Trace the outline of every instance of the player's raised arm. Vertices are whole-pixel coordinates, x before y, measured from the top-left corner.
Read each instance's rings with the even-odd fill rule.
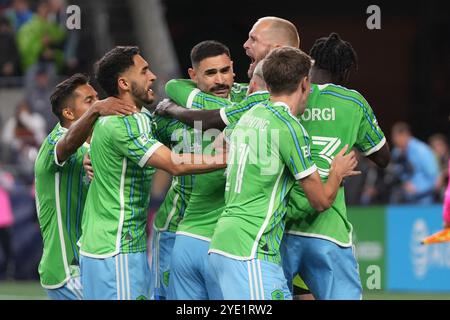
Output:
[[[202,124],[202,129],[207,130],[212,128],[216,128],[221,130],[225,128],[225,124],[222,119],[220,113],[220,109],[212,110],[207,110],[189,109],[182,107],[178,105],[174,102],[170,100],[164,100],[158,104],[155,113],[160,116],[167,116],[175,119],[186,124],[193,128],[196,121],[200,121]]]
[[[194,95],[199,91],[200,91],[197,87],[196,83],[191,80],[187,79],[172,79],[166,83],[165,87],[165,91],[168,97],[172,100],[178,105],[186,107],[188,106],[190,98]]]
[[[157,148],[148,160],[146,164],[152,167],[164,170],[175,176],[179,176],[189,174],[193,174],[204,173],[213,171],[227,167],[226,164],[227,153],[225,152],[212,156],[200,154],[193,154],[189,153],[185,154],[175,154],[168,148],[162,145]]]
[[[345,155],[344,154],[347,150],[348,146],[345,146],[336,156],[333,160],[327,182],[323,184],[317,171],[300,180],[300,184],[304,190],[309,202],[314,209],[321,212],[329,208],[334,201],[342,181],[346,177],[360,174],[360,171],[354,171],[354,169],[357,165],[357,161],[353,150],[349,154]]]
[[[219,110],[211,110],[214,109],[219,109],[222,105],[232,104],[229,100],[202,92],[194,81],[187,79],[174,79],[167,82],[165,89],[167,96],[175,103],[163,102],[157,107],[156,114],[164,116],[168,116],[178,120],[194,128],[194,122],[199,120],[202,124],[202,129],[205,130],[213,128],[222,129],[225,127],[220,116]],[[201,109],[210,109],[208,110],[199,110],[197,105],[201,105]],[[198,103],[193,103],[195,99]]]
[[[67,82],[63,82],[58,86],[50,99],[52,104],[53,108],[59,110],[63,122],[62,126],[72,122],[67,132],[64,136],[58,143],[56,147],[56,153],[59,163],[66,161],[87,139],[90,135],[95,122],[99,116],[114,115],[128,115],[138,111],[135,106],[130,105],[119,99],[113,98],[97,101],[97,93],[87,82],[82,83],[88,79],[81,75],[79,78],[76,77]],[[76,90],[70,89],[74,86],[77,86]],[[80,118],[79,114],[82,112],[84,113]]]
[[[267,100],[268,96],[262,74],[262,63],[259,62],[249,83],[249,96],[245,99],[238,103],[233,103],[227,106],[219,108],[224,101],[216,98],[208,98],[209,94],[201,93],[204,97],[202,103],[215,105],[215,110],[198,110],[190,108],[191,101],[195,95],[200,93],[193,82],[189,80],[171,80],[166,85],[166,93],[175,101],[167,100],[162,101],[157,107],[155,113],[161,116],[168,116],[176,119],[192,127],[195,121],[201,121],[203,130],[207,130],[213,128],[222,130],[231,123],[237,122],[243,114],[253,106],[260,102]],[[187,106],[189,108],[180,107],[177,103]]]

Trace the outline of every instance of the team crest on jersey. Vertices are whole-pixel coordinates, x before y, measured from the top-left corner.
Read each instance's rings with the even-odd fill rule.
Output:
[[[272,301],[273,300],[284,300],[284,295],[282,291],[278,289],[274,291],[271,294]]]
[[[146,145],[148,143],[149,139],[147,135],[148,134],[145,134],[141,135],[139,138],[138,136],[138,140],[142,145]]]

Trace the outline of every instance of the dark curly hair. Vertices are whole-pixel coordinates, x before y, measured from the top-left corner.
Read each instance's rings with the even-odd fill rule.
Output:
[[[338,33],[333,32],[327,37],[323,37],[316,40],[310,51],[310,55],[315,61],[315,66],[325,70],[343,79],[345,71],[354,66],[357,70],[357,55],[350,43],[341,39]]]
[[[95,71],[95,77],[101,87],[108,96],[117,96],[119,92],[118,89],[117,81],[120,75],[130,67],[134,65],[133,57],[141,52],[137,46],[118,46],[105,54],[100,60],[96,62]]]

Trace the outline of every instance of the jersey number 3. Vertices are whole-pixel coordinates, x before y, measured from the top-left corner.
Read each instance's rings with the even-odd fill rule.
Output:
[[[321,177],[327,177],[329,174],[329,167],[330,167],[334,157],[334,155],[341,144],[340,138],[332,137],[312,136],[312,144],[315,146],[319,146],[321,149],[317,155],[328,162],[329,166],[326,168],[322,168],[318,167],[318,171]]]

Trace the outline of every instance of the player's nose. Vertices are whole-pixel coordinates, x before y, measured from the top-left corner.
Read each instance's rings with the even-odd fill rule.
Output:
[[[246,50],[250,49],[249,48],[249,39],[247,39],[247,41],[243,44],[243,48]]]
[[[148,77],[149,81],[153,82],[154,81],[158,78],[157,77],[153,72],[149,70]]]

